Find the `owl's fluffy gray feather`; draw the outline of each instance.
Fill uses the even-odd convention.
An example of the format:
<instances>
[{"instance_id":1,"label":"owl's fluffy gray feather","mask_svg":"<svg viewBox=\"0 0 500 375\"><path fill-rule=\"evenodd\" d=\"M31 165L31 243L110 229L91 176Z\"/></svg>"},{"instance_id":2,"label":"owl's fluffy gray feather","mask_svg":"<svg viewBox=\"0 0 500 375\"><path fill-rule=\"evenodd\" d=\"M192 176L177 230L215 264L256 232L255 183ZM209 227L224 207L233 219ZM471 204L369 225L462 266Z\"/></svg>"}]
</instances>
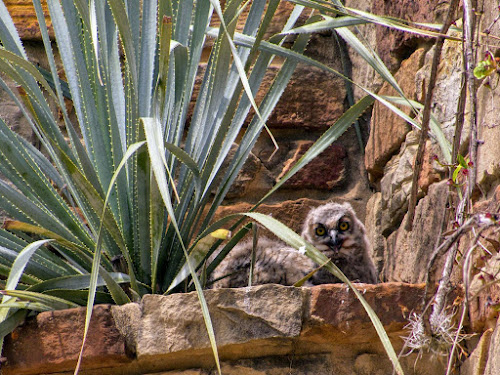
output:
<instances>
[{"instance_id":1,"label":"owl's fluffy gray feather","mask_svg":"<svg viewBox=\"0 0 500 375\"><path fill-rule=\"evenodd\" d=\"M363 223L358 219L354 211L349 203L329 203L310 210L303 225L302 236L309 242L333 261L351 281L356 282L377 283L377 275L375 267L370 255L370 248ZM259 239L255 252L255 264L253 274L253 285L272 283L287 285L292 285L318 267L313 261L293 248L280 241L264 237ZM211 276L212 281L221 278L213 283L213 288L236 287L248 286L252 247L252 240L236 245L228 255L214 271ZM339 282L339 280L326 270L322 269L317 272L306 282L306 286Z\"/></svg>"}]
</instances>

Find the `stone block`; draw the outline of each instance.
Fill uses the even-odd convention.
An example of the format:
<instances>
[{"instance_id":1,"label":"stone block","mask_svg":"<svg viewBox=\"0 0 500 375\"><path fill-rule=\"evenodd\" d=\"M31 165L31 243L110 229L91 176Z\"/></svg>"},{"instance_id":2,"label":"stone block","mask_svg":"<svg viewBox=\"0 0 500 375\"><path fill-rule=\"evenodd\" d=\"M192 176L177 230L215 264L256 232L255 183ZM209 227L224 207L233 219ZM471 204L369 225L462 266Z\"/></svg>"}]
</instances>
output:
<instances>
[{"instance_id":1,"label":"stone block","mask_svg":"<svg viewBox=\"0 0 500 375\"><path fill-rule=\"evenodd\" d=\"M379 74L353 49L348 46L348 52L352 70L352 80L365 88L373 92L377 92L383 84L383 81ZM357 37L359 39L368 45L372 50L376 50L379 40L377 40L376 27L374 24L367 23L369 24L359 25L355 28L351 28L351 30ZM360 2L359 0L347 0L343 3L348 7L371 13L372 5L375 0L368 0ZM367 94L366 92L357 86L353 84L354 99L357 101Z\"/></svg>"},{"instance_id":2,"label":"stone block","mask_svg":"<svg viewBox=\"0 0 500 375\"><path fill-rule=\"evenodd\" d=\"M488 360L488 356L491 338L494 329L489 329L482 334L480 339L475 349L460 367L460 375L483 375L486 373L484 371ZM493 361L496 359L492 359Z\"/></svg>"},{"instance_id":3,"label":"stone block","mask_svg":"<svg viewBox=\"0 0 500 375\"><path fill-rule=\"evenodd\" d=\"M442 50L433 92L432 107L432 114L441 125L442 130L449 143L452 144L455 131L456 117L463 73L462 50L461 42L450 40L445 40ZM424 65L417 71L415 76L416 86L416 97L419 102L423 103L425 99L425 93L427 90L435 47L433 47L426 53ZM469 113L467 110L461 137L461 147L458 149L462 152L468 141L469 132L468 121ZM461 38L461 34L451 30L448 35ZM441 157L441 153L437 154Z\"/></svg>"},{"instance_id":4,"label":"stone block","mask_svg":"<svg viewBox=\"0 0 500 375\"><path fill-rule=\"evenodd\" d=\"M82 342L86 310L85 308L78 308L59 311L45 312L38 315L33 319L29 319L24 325L17 328L12 334L7 337L3 354L7 359L6 365L1 367L4 375L14 374L18 375L62 372L74 370ZM111 307L107 305L99 305L94 308L87 340L84 351L84 358L82 362L82 367L89 370L110 367L120 368L132 361L126 352L124 339L116 327L110 312Z\"/></svg>"},{"instance_id":5,"label":"stone block","mask_svg":"<svg viewBox=\"0 0 500 375\"><path fill-rule=\"evenodd\" d=\"M205 291L205 294L215 332L215 336L223 356L224 346L243 344L256 340L262 340L272 338L291 338L299 336L301 330L303 294L301 289L290 287L265 285L248 289L229 289L219 293L214 290ZM180 355L187 350L191 351L190 356L197 355L196 350L211 348L196 292L186 294L175 294L165 298L159 295L147 295L143 297L141 323L136 342L136 351L138 359L155 355Z\"/></svg>"},{"instance_id":6,"label":"stone block","mask_svg":"<svg viewBox=\"0 0 500 375\"><path fill-rule=\"evenodd\" d=\"M389 109L377 101L374 105L372 114L370 134L365 150L365 165L372 181L378 180L383 174L384 167L387 162L393 155L399 151L401 145L405 139L407 134L411 129L410 125ZM400 65L402 66L394 76L406 96L410 99L416 99L415 73L423 64L425 53L424 49L419 49ZM396 91L389 84L385 83L379 91L379 95L396 95ZM407 107L402 107L403 112L409 115L412 111Z\"/></svg>"},{"instance_id":7,"label":"stone block","mask_svg":"<svg viewBox=\"0 0 500 375\"><path fill-rule=\"evenodd\" d=\"M319 285L311 289L309 320L305 321L305 328L303 333L304 339L313 339L317 343L321 343L326 338L337 345L344 344L348 342L366 343L377 339L377 334L366 312L353 292L346 285ZM397 283L386 283L373 285L363 284L356 284L358 289L377 315L390 337L398 337L404 335L404 328L407 323L408 312L407 306L414 306L414 311L418 311L424 293L424 284L412 285ZM321 337L318 337L318 327L321 327Z\"/></svg>"},{"instance_id":8,"label":"stone block","mask_svg":"<svg viewBox=\"0 0 500 375\"><path fill-rule=\"evenodd\" d=\"M384 175L380 182L380 187L382 195L382 207L383 211L380 232L386 236L399 226L408 208L408 202L411 192L411 188L414 171L414 164L419 142L420 132L412 131L407 134L405 141L400 150L399 154L391 158L384 168ZM445 170L429 157L437 152L437 145L427 140L422 167L418 182L419 186L418 197L422 197L428 189L429 185L442 179L444 174Z\"/></svg>"},{"instance_id":9,"label":"stone block","mask_svg":"<svg viewBox=\"0 0 500 375\"><path fill-rule=\"evenodd\" d=\"M382 271L384 263L384 257L387 247L386 239L382 234L381 228L383 216L382 201L382 194L379 191L371 196L367 203L366 212L365 226L368 238L372 248L372 258L379 274Z\"/></svg>"},{"instance_id":10,"label":"stone block","mask_svg":"<svg viewBox=\"0 0 500 375\"><path fill-rule=\"evenodd\" d=\"M331 190L342 185L346 177L347 171L347 156L346 149L340 144L333 144L324 151L293 176L281 188L304 189ZM283 168L282 173L278 176L277 181L281 179L297 162L307 151L314 143L310 141L303 141L298 143L297 147L291 158L286 161Z\"/></svg>"},{"instance_id":11,"label":"stone block","mask_svg":"<svg viewBox=\"0 0 500 375\"><path fill-rule=\"evenodd\" d=\"M477 100L477 112L478 146L477 161L476 165L477 169L477 181L480 186L482 192L487 193L497 186L500 179L500 149L498 145L500 141L500 120L498 114L500 107L499 101L500 96L496 83L498 78L495 72L490 79L487 78L483 81L478 81ZM500 26L498 22L494 22L495 17L498 12L497 5L492 3L485 3L484 11L485 17L480 20L482 25L491 25L490 31L491 35L498 35L500 31ZM483 84L490 81L491 87ZM497 50L493 48L491 51L496 54ZM481 55L480 60L484 59Z\"/></svg>"},{"instance_id":12,"label":"stone block","mask_svg":"<svg viewBox=\"0 0 500 375\"><path fill-rule=\"evenodd\" d=\"M487 359L488 358L484 371L484 375L495 375L500 374L500 325L497 321L497 325L492 334L488 351Z\"/></svg>"},{"instance_id":13,"label":"stone block","mask_svg":"<svg viewBox=\"0 0 500 375\"><path fill-rule=\"evenodd\" d=\"M387 252L384 258L384 279L390 281L398 281L415 283L422 282L426 280L428 262L433 251L441 238L441 232L443 228L443 224L447 220L445 216L447 211L447 200L449 187L445 181L429 186L428 195L419 201L415 211L415 216L413 224L413 228L410 232L405 230L406 221L409 218L406 215L399 229L390 235L387 241Z\"/></svg>"},{"instance_id":14,"label":"stone block","mask_svg":"<svg viewBox=\"0 0 500 375\"><path fill-rule=\"evenodd\" d=\"M448 9L448 2L444 2L437 0L374 0L372 4L372 13L379 15L395 17L414 22L443 22L445 16ZM394 72L399 66L400 62L412 53L416 48L420 44L427 41L432 42L431 38L423 37L415 33L402 32L382 26L376 26L377 47L377 51L382 60L389 69Z\"/></svg>"}]
</instances>

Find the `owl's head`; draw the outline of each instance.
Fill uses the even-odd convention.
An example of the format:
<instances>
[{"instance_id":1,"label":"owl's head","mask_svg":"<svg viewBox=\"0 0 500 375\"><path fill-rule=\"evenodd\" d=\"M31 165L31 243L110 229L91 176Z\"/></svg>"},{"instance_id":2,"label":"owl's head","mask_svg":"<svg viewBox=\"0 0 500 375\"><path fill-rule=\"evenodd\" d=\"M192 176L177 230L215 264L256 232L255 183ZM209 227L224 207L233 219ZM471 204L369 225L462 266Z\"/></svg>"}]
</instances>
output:
<instances>
[{"instance_id":1,"label":"owl's head","mask_svg":"<svg viewBox=\"0 0 500 375\"><path fill-rule=\"evenodd\" d=\"M343 249L349 248L359 242L360 237L364 235L365 230L363 225L356 215L352 207L349 203L327 203L311 210L307 216L303 227L302 236L309 242L326 255L331 258L342 252Z\"/></svg>"}]
</instances>

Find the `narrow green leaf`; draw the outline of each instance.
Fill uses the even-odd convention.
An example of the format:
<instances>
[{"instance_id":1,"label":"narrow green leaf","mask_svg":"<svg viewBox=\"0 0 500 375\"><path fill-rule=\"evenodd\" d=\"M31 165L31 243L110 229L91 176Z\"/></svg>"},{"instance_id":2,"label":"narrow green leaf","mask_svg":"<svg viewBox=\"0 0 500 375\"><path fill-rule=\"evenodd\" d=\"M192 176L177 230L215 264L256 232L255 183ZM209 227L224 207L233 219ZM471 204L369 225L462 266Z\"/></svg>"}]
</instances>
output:
<instances>
[{"instance_id":1,"label":"narrow green leaf","mask_svg":"<svg viewBox=\"0 0 500 375\"><path fill-rule=\"evenodd\" d=\"M143 122L149 153L151 160L151 164L159 190L175 231L177 235L186 260L190 259L185 247L178 225L172 205L162 160L162 156L163 150L159 150L155 147L154 136L154 127L158 125L152 118L142 118L141 121ZM191 262L186 261L195 286L198 298L200 302L202 313L210 340L216 363L219 363L217 347L215 340L215 335L208 308L203 292L202 287ZM220 364L218 368L220 374Z\"/></svg>"},{"instance_id":2,"label":"narrow green leaf","mask_svg":"<svg viewBox=\"0 0 500 375\"><path fill-rule=\"evenodd\" d=\"M468 164L465 159L461 154L457 154L457 160L461 167L465 169L469 168L468 167Z\"/></svg>"},{"instance_id":3,"label":"narrow green leaf","mask_svg":"<svg viewBox=\"0 0 500 375\"><path fill-rule=\"evenodd\" d=\"M455 184L458 183L458 175L460 171L462 168L461 164L460 166L459 164L454 170L453 172L452 179Z\"/></svg>"},{"instance_id":4,"label":"narrow green leaf","mask_svg":"<svg viewBox=\"0 0 500 375\"><path fill-rule=\"evenodd\" d=\"M50 279L36 284L28 288L29 291L38 292L44 292L48 290L57 289L70 289L74 290L83 289L88 289L90 284L90 275L72 275L70 276L66 276L55 278ZM112 277L115 282L120 283L130 283L130 278L128 275L120 273L109 273L110 277ZM96 285L98 287L107 285L106 284L105 280L99 275Z\"/></svg>"},{"instance_id":5,"label":"narrow green leaf","mask_svg":"<svg viewBox=\"0 0 500 375\"><path fill-rule=\"evenodd\" d=\"M23 309L40 312L53 310L52 309L52 307L44 304L43 303L27 301L18 301L14 302L8 301L10 302L0 304L0 309Z\"/></svg>"},{"instance_id":6,"label":"narrow green leaf","mask_svg":"<svg viewBox=\"0 0 500 375\"><path fill-rule=\"evenodd\" d=\"M72 308L79 307L79 305L69 301L59 298L35 292L15 290L2 290L0 293L5 296L14 297L29 301L41 303L51 307L51 309L56 310L68 309Z\"/></svg>"}]
</instances>

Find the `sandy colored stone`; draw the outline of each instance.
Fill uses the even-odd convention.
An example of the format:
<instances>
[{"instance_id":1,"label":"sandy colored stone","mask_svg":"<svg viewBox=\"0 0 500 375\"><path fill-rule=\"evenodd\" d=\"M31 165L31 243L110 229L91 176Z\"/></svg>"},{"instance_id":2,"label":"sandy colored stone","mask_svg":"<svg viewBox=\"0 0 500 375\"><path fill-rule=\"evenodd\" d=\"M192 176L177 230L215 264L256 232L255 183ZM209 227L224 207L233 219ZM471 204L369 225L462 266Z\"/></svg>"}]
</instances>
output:
<instances>
[{"instance_id":1,"label":"sandy colored stone","mask_svg":"<svg viewBox=\"0 0 500 375\"><path fill-rule=\"evenodd\" d=\"M294 374L349 375L366 368L366 363L379 363L389 373L383 349L368 317L353 293L340 283L309 288L297 288L274 285L266 285L249 288L210 290L205 295L213 324L224 374L280 375L291 369ZM196 292L166 296L154 295L145 296L140 303L133 303L121 306L95 306L88 344L80 373L86 375L149 374L214 375L214 363ZM79 331L83 329L85 308L42 313L19 328L6 344L7 365L2 368L4 374L72 373L76 355L80 347ZM358 284L358 288L380 319L396 348L401 348L405 320L410 311L418 311L424 286L391 283L375 285ZM425 368L435 368L436 362L424 355ZM416 365L412 356L410 367L406 362L405 369ZM414 374L425 375L432 373L418 370ZM371 355L359 357L363 352Z\"/></svg>"},{"instance_id":2,"label":"sandy colored stone","mask_svg":"<svg viewBox=\"0 0 500 375\"><path fill-rule=\"evenodd\" d=\"M352 69L352 77L353 81L359 84L363 87L373 92L378 92L383 83L383 79L353 48L347 47ZM356 28L349 28L357 37L375 51L379 42L376 33L376 25L368 23L363 25L357 25ZM348 7L371 13L372 6L375 0L367 0L363 1L355 0L347 0L343 2ZM353 85L354 98L356 102L367 94L366 92L356 85Z\"/></svg>"},{"instance_id":3,"label":"sandy colored stone","mask_svg":"<svg viewBox=\"0 0 500 375\"><path fill-rule=\"evenodd\" d=\"M477 180L483 192L488 192L490 188L495 187L500 179L500 148L498 147L500 140L500 119L498 115L500 108L500 95L498 89L493 89L482 84L478 83L477 100L477 124L479 144L477 158ZM495 15L498 11L496 4L488 3L484 7L485 17L481 19L481 27L492 24L491 31L491 35L498 35L500 32L500 24L493 22ZM491 79L491 86L496 87L497 78L495 73ZM497 52L494 48L493 53Z\"/></svg>"},{"instance_id":4,"label":"sandy colored stone","mask_svg":"<svg viewBox=\"0 0 500 375\"><path fill-rule=\"evenodd\" d=\"M494 329L489 329L482 334L478 343L474 350L461 366L460 369L460 375L483 375L488 360L488 356L491 338Z\"/></svg>"},{"instance_id":5,"label":"sandy colored stone","mask_svg":"<svg viewBox=\"0 0 500 375\"><path fill-rule=\"evenodd\" d=\"M265 285L249 289L232 289L219 293L214 290L206 291L205 295L214 327L216 339L221 349L226 345L271 338L289 338L296 337L300 334L302 319L302 302L303 296L301 289L279 286ZM142 298L142 324L136 344L137 357L172 353L211 347L209 341L196 293L170 295L168 299L158 295L147 295Z\"/></svg>"},{"instance_id":6,"label":"sandy colored stone","mask_svg":"<svg viewBox=\"0 0 500 375\"><path fill-rule=\"evenodd\" d=\"M372 248L372 258L379 273L382 271L384 263L384 256L387 246L386 239L382 234L381 229L383 216L382 201L382 194L379 191L371 196L367 203L366 210L365 226L368 238Z\"/></svg>"},{"instance_id":7,"label":"sandy colored stone","mask_svg":"<svg viewBox=\"0 0 500 375\"><path fill-rule=\"evenodd\" d=\"M333 144L326 149L319 155L293 176L283 185L283 188L302 189L306 189L331 190L343 184L347 174L347 158L346 149L340 144ZM289 160L285 162L282 173L277 177L278 182L297 162L307 151L313 145L313 141L303 141L298 143L296 150Z\"/></svg>"},{"instance_id":8,"label":"sandy colored stone","mask_svg":"<svg viewBox=\"0 0 500 375\"><path fill-rule=\"evenodd\" d=\"M484 371L484 375L495 375L500 374L500 325L497 321L497 325L493 332L491 336L488 352L487 358L488 358Z\"/></svg>"},{"instance_id":9,"label":"sandy colored stone","mask_svg":"<svg viewBox=\"0 0 500 375\"><path fill-rule=\"evenodd\" d=\"M430 185L428 195L423 198L419 201L415 211L415 216L413 224L413 230L409 232L405 230L407 215L405 217L398 230L390 235L387 241L388 245L384 260L384 276L385 280L418 283L426 280L428 262L433 251L441 238L441 230L447 209L447 198L449 187L445 181L439 183Z\"/></svg>"},{"instance_id":10,"label":"sandy colored stone","mask_svg":"<svg viewBox=\"0 0 500 375\"><path fill-rule=\"evenodd\" d=\"M411 129L410 125L389 109L376 101L373 108L371 123L370 135L365 148L365 165L371 179L374 181L382 177L385 164L396 153L397 153L407 134ZM424 49L419 49L400 65L402 66L394 76L406 96L410 99L416 99L415 72L423 65L425 53ZM379 91L379 95L396 95L396 91L389 84L385 83ZM402 111L409 115L412 111L407 107L401 107Z\"/></svg>"},{"instance_id":11,"label":"sandy colored stone","mask_svg":"<svg viewBox=\"0 0 500 375\"><path fill-rule=\"evenodd\" d=\"M463 55L461 43L453 40L444 40L440 61L438 66L437 75L434 85L432 105L432 114L437 120L441 124L441 128L448 142L452 143L455 131L456 119L456 115L461 88L463 71L462 55ZM425 62L421 69L417 71L415 76L416 86L416 96L418 101L422 103L424 102L425 93L427 90L435 47L433 47L425 54ZM468 118L470 113L466 109L466 117L461 136L461 145L460 152L463 152L467 145L469 135ZM451 30L448 35L461 38L461 34ZM460 21L456 25L461 27Z\"/></svg>"},{"instance_id":12,"label":"sandy colored stone","mask_svg":"<svg viewBox=\"0 0 500 375\"><path fill-rule=\"evenodd\" d=\"M383 211L381 225L379 230L382 234L387 235L398 228L408 208L408 204L411 192L412 180L414 172L414 165L419 142L420 132L412 131L408 133L399 153L391 158L384 168L384 175L380 181L380 188L382 195L382 207ZM440 181L444 175L444 170L430 156L436 152L437 146L430 141L427 141L426 146L421 173L418 181L419 185L418 196L420 198L426 193L428 188L432 183Z\"/></svg>"}]
</instances>

